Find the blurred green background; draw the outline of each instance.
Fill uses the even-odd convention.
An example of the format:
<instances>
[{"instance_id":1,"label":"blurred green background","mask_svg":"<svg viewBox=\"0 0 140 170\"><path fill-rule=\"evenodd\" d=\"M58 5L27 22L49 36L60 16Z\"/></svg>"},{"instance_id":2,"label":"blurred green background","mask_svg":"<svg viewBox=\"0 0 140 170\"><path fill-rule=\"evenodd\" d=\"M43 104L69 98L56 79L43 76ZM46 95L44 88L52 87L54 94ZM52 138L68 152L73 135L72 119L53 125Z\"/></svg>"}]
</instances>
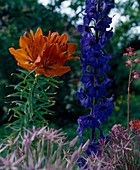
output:
<instances>
[{"instance_id":1,"label":"blurred green background","mask_svg":"<svg viewBox=\"0 0 140 170\"><path fill-rule=\"evenodd\" d=\"M12 77L10 73L15 73L18 67L14 58L8 51L9 47L19 48L19 37L24 34L24 32L31 29L35 31L40 26L46 36L49 30L58 32L61 34L65 32L69 36L69 41L77 44L77 49L75 55L80 56L80 34L76 28L79 23L82 23L84 4L84 0L50 0L46 6L43 5L36 0L0 0L0 137L6 134L10 133L10 131L5 130L5 126L8 122L8 109L11 107L6 96L14 90L8 87L11 84L16 84L17 80ZM140 57L140 5L140 0L125 0L123 1L115 0L115 9L110 12L110 16L114 16L113 19L114 35L105 47L107 52L113 54L113 58L110 62L111 70L108 74L110 78L115 79L110 89L110 93L114 93L115 98L114 99L115 107L113 111L113 115L109 118L108 122L103 125L104 132L107 133L114 124L119 123L126 125L127 103L127 85L129 70L130 69L125 67L125 57L122 57L123 52L125 51L125 47L133 47ZM81 74L80 65L80 61L70 61L68 63L71 67L71 72L57 78L59 80L63 80L63 82L56 91L56 105L51 109L55 111L55 114L49 117L50 127L61 128L68 134L69 138L72 138L77 135L77 118L81 115L87 114L85 109L81 106L79 101L75 98L75 92L79 90L81 86L80 79ZM131 119L140 118L140 80L138 79L132 83L131 94ZM138 64L136 69L140 72L140 65ZM65 9L66 4L68 4L68 8ZM64 12L68 10L68 13Z\"/></svg>"}]
</instances>

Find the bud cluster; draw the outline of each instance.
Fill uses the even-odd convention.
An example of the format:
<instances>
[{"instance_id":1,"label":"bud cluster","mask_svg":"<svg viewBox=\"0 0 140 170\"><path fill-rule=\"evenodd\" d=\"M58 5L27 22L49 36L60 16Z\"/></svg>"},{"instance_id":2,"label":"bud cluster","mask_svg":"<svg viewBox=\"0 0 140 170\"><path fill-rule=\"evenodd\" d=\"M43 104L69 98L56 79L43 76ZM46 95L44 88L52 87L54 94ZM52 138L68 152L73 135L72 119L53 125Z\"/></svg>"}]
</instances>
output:
<instances>
[{"instance_id":1,"label":"bud cluster","mask_svg":"<svg viewBox=\"0 0 140 170\"><path fill-rule=\"evenodd\" d=\"M138 63L140 62L140 58L136 57L138 58L131 58L137 56L137 53L132 52L134 51L134 48L128 47L130 48L126 48L127 53L124 53L123 56L126 56L130 58L126 60L125 66L128 67L128 66L132 68L133 64ZM136 79L140 77L140 75L137 70L132 70L132 79Z\"/></svg>"}]
</instances>

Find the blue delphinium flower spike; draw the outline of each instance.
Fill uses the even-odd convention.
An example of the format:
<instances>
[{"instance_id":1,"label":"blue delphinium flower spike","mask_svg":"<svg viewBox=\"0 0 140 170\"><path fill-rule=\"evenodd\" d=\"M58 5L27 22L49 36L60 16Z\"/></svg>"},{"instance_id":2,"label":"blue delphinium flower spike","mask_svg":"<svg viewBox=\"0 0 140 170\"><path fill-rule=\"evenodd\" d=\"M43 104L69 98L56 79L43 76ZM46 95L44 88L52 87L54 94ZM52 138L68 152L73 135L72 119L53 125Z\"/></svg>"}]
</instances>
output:
<instances>
[{"instance_id":1,"label":"blue delphinium flower spike","mask_svg":"<svg viewBox=\"0 0 140 170\"><path fill-rule=\"evenodd\" d=\"M83 140L83 131L90 128L92 132L91 134L90 141L91 141L87 150L86 155L98 152L99 143L95 133L97 128L99 132L99 138L105 138L100 127L102 123L107 121L109 116L112 114L112 110L114 106L113 101L113 97L108 98L106 97L108 93L108 87L112 84L112 80L108 78L107 73L110 69L108 62L112 57L109 53L108 55L104 49L103 49L106 44L113 34L113 28L110 28L110 24L112 23L112 18L107 15L110 9L114 8L114 4L107 0L86 0L85 3L86 7L84 13L83 21L83 25L78 25L78 29L81 33L81 53L82 53L80 58L82 71L81 82L83 83L83 87L76 94L77 98L80 100L81 104L88 110L89 110L89 114L84 116L80 116L78 120L78 129L79 137ZM83 162L86 162L84 158L80 158L79 161L80 163L82 159L81 167L83 164Z\"/></svg>"}]
</instances>

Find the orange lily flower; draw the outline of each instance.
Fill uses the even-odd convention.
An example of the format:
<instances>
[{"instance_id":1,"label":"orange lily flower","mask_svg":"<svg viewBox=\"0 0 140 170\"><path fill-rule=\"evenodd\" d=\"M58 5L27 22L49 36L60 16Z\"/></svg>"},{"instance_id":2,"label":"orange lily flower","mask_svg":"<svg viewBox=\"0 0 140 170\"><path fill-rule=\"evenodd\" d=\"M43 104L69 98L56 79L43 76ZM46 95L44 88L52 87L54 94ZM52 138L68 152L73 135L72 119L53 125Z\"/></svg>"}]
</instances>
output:
<instances>
[{"instance_id":1,"label":"orange lily flower","mask_svg":"<svg viewBox=\"0 0 140 170\"><path fill-rule=\"evenodd\" d=\"M37 63L39 59L38 56L42 51L42 47L45 43L45 39L42 34L42 30L40 29L38 29L35 34L35 36L32 30L27 34L29 35L21 36L20 39L19 44L21 48L16 50L14 48L10 48L9 50L12 55L14 55L15 59L18 61L18 65L23 68L28 69L26 70L30 71L34 70L36 66L36 61Z\"/></svg>"},{"instance_id":2,"label":"orange lily flower","mask_svg":"<svg viewBox=\"0 0 140 170\"><path fill-rule=\"evenodd\" d=\"M43 74L47 76L60 76L64 74L69 71L70 71L70 67L68 66L64 66L65 62L73 58L72 56L75 51L76 47L76 45L75 44L67 43L68 39L66 34L62 34L61 36L56 32L51 33L50 31L48 35L49 36L43 36L43 34L41 28L38 28L35 35L31 29L30 32L25 35L20 37L20 42L19 44L21 48L16 50L14 48L10 48L9 50L12 55L14 55L15 59L18 61L18 65L23 68L27 69L29 71L36 70L36 75ZM73 57L77 59L79 57Z\"/></svg>"}]
</instances>

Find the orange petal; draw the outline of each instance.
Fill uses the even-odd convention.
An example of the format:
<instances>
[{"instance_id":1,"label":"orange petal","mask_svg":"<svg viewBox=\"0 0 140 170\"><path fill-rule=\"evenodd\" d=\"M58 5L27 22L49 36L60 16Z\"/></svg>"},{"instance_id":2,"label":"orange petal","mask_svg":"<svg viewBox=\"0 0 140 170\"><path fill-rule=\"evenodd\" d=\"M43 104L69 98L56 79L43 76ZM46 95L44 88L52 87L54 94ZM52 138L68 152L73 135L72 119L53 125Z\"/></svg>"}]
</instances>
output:
<instances>
[{"instance_id":1,"label":"orange petal","mask_svg":"<svg viewBox=\"0 0 140 170\"><path fill-rule=\"evenodd\" d=\"M14 55L15 58L18 62L23 63L28 62L32 62L32 60L23 49L19 49L15 50L14 48L9 48L10 53L13 55Z\"/></svg>"},{"instance_id":2,"label":"orange petal","mask_svg":"<svg viewBox=\"0 0 140 170\"><path fill-rule=\"evenodd\" d=\"M31 47L33 43L32 41L25 36L21 36L20 39L20 47L24 49L28 54L30 57L31 59L32 57L32 52L30 48L28 47Z\"/></svg>"},{"instance_id":3,"label":"orange petal","mask_svg":"<svg viewBox=\"0 0 140 170\"><path fill-rule=\"evenodd\" d=\"M59 36L58 32L54 32L52 33L47 37L47 41L49 44L54 43L56 43L58 40L58 34Z\"/></svg>"},{"instance_id":4,"label":"orange petal","mask_svg":"<svg viewBox=\"0 0 140 170\"><path fill-rule=\"evenodd\" d=\"M79 59L77 60L81 59L77 56L73 56L75 57L71 56L75 51L76 49L76 44L74 44L68 43L68 60L73 59Z\"/></svg>"},{"instance_id":5,"label":"orange petal","mask_svg":"<svg viewBox=\"0 0 140 170\"><path fill-rule=\"evenodd\" d=\"M46 42L44 37L43 36L39 36L35 38L34 43L35 48L38 50L38 54L41 52L44 47L44 45Z\"/></svg>"},{"instance_id":6,"label":"orange petal","mask_svg":"<svg viewBox=\"0 0 140 170\"><path fill-rule=\"evenodd\" d=\"M35 69L35 65L33 64L28 64L18 63L19 66L29 71L31 71Z\"/></svg>"},{"instance_id":7,"label":"orange petal","mask_svg":"<svg viewBox=\"0 0 140 170\"><path fill-rule=\"evenodd\" d=\"M58 43L65 44L66 44L68 39L66 34L62 34L59 38Z\"/></svg>"},{"instance_id":8,"label":"orange petal","mask_svg":"<svg viewBox=\"0 0 140 170\"><path fill-rule=\"evenodd\" d=\"M29 33L27 30L24 34L24 36L31 40L32 42L34 39L34 34L32 30L31 29Z\"/></svg>"},{"instance_id":9,"label":"orange petal","mask_svg":"<svg viewBox=\"0 0 140 170\"><path fill-rule=\"evenodd\" d=\"M30 30L30 34L32 38L33 41L34 38L34 34L32 30Z\"/></svg>"},{"instance_id":10,"label":"orange petal","mask_svg":"<svg viewBox=\"0 0 140 170\"><path fill-rule=\"evenodd\" d=\"M41 74L45 75L49 77L51 76L51 72L52 71L48 70L41 68L43 69L37 68L36 71L36 75L40 75Z\"/></svg>"},{"instance_id":11,"label":"orange petal","mask_svg":"<svg viewBox=\"0 0 140 170\"><path fill-rule=\"evenodd\" d=\"M41 29L42 28L38 28L35 34L35 38L41 35L43 35L43 33Z\"/></svg>"},{"instance_id":12,"label":"orange petal","mask_svg":"<svg viewBox=\"0 0 140 170\"><path fill-rule=\"evenodd\" d=\"M76 44L68 43L68 54L72 55L74 53L76 49Z\"/></svg>"},{"instance_id":13,"label":"orange petal","mask_svg":"<svg viewBox=\"0 0 140 170\"><path fill-rule=\"evenodd\" d=\"M69 66L64 66L66 67L58 67L54 68L51 70L52 74L51 76L55 77L56 76L61 76L66 73L70 71L71 70Z\"/></svg>"},{"instance_id":14,"label":"orange petal","mask_svg":"<svg viewBox=\"0 0 140 170\"><path fill-rule=\"evenodd\" d=\"M70 71L70 67L68 66L63 67L57 68L59 67L55 68L45 69L38 69L37 67L36 73L37 75L42 74L44 74L46 76L53 76L51 77L61 76L69 71Z\"/></svg>"}]
</instances>

